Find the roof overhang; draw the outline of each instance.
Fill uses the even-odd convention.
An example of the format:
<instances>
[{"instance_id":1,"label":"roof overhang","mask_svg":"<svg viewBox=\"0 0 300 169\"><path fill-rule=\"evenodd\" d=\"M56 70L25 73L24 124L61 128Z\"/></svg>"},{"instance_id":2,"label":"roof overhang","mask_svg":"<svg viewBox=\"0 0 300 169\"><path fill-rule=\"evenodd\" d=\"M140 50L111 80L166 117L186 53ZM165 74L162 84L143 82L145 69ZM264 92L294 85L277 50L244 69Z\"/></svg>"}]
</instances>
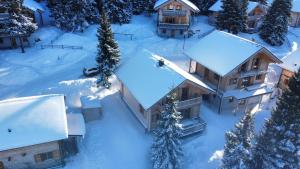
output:
<instances>
[{"instance_id":1,"label":"roof overhang","mask_svg":"<svg viewBox=\"0 0 300 169\"><path fill-rule=\"evenodd\" d=\"M165 6L170 3L174 1L175 1L182 4L183 5L187 7L194 12L200 12L200 10L195 6L197 9L192 8L190 5L185 2L181 0L166 0L166 1L154 7L154 10L157 10L162 7ZM190 3L192 3L191 1Z\"/></svg>"}]
</instances>

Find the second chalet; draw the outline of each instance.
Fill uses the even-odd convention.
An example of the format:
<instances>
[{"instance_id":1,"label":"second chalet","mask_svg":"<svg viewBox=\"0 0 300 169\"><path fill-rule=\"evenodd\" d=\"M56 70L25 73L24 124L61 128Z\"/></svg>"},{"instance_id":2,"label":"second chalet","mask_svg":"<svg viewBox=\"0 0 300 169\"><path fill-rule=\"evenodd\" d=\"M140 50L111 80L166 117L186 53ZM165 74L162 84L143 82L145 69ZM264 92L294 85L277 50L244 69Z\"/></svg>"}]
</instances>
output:
<instances>
[{"instance_id":1,"label":"second chalet","mask_svg":"<svg viewBox=\"0 0 300 169\"><path fill-rule=\"evenodd\" d=\"M191 58L190 67L190 72L193 73L212 88L216 90L217 94L215 95L207 95L202 98L219 112L230 112L234 113L245 112L252 110L256 106L261 103L264 96L270 96L272 92L272 89L268 88L265 82L265 78L268 71L268 65L271 63L282 63L279 59L268 50L262 46L256 43L239 37L222 31L214 31L197 42L193 44L189 49L185 51L185 54Z\"/></svg>"},{"instance_id":2,"label":"second chalet","mask_svg":"<svg viewBox=\"0 0 300 169\"><path fill-rule=\"evenodd\" d=\"M121 97L144 127L148 131L155 128L157 121L160 117L160 112L162 111L162 107L168 94L175 92L178 100L177 107L178 111L182 113L183 118L181 122L184 130L184 136L203 131L205 127L205 122L201 119L200 114L201 110L200 107L202 100L202 95L207 94L214 93L214 90L200 80L190 74L164 58L149 52L150 51L143 51L138 54L123 64L116 72L117 76L121 83L120 88Z\"/></svg>"},{"instance_id":3,"label":"second chalet","mask_svg":"<svg viewBox=\"0 0 300 169\"><path fill-rule=\"evenodd\" d=\"M188 36L188 32L191 24L192 22L192 14L195 13L199 12L199 10L193 3L188 0L158 0L155 4L154 8L157 12L158 10L157 27L157 31L160 36L171 37L184 37Z\"/></svg>"}]
</instances>

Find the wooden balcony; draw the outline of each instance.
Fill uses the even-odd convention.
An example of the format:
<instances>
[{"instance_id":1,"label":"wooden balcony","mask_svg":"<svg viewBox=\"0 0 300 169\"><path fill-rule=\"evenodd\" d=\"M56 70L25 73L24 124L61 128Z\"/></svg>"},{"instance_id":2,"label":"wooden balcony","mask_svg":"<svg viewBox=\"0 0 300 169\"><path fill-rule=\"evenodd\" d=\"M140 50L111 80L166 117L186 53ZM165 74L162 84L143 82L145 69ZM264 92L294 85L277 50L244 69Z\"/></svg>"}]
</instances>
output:
<instances>
[{"instance_id":1,"label":"wooden balcony","mask_svg":"<svg viewBox=\"0 0 300 169\"><path fill-rule=\"evenodd\" d=\"M263 70L257 69L258 70L252 69L252 70L244 72L240 72L240 78L242 78L254 76L261 74L265 74L269 72L267 70Z\"/></svg>"},{"instance_id":2,"label":"wooden balcony","mask_svg":"<svg viewBox=\"0 0 300 169\"><path fill-rule=\"evenodd\" d=\"M199 133L203 133L205 131L207 123L206 125L206 123L202 118L198 117L195 118L182 120L181 122L182 130L183 128L183 133L182 137L184 137L194 134Z\"/></svg>"},{"instance_id":3,"label":"wooden balcony","mask_svg":"<svg viewBox=\"0 0 300 169\"><path fill-rule=\"evenodd\" d=\"M162 10L162 15L165 16L186 16L187 15L187 11L185 10Z\"/></svg>"},{"instance_id":4,"label":"wooden balcony","mask_svg":"<svg viewBox=\"0 0 300 169\"><path fill-rule=\"evenodd\" d=\"M196 105L200 105L201 101L202 101L202 97L199 97L191 99L188 100L180 101L176 104L176 108L178 109L182 109L191 107Z\"/></svg>"},{"instance_id":5,"label":"wooden balcony","mask_svg":"<svg viewBox=\"0 0 300 169\"><path fill-rule=\"evenodd\" d=\"M189 24L174 23L159 23L158 26L159 28L166 29L185 29L183 30L188 29L189 25Z\"/></svg>"}]
</instances>

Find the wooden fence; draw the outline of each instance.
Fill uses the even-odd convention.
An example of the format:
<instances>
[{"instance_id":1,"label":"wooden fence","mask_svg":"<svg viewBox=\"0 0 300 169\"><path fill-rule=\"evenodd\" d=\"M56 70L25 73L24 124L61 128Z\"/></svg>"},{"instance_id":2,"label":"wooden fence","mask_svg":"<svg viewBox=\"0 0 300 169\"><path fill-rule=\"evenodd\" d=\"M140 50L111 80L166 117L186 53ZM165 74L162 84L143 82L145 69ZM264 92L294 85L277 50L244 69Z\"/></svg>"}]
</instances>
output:
<instances>
[{"instance_id":1,"label":"wooden fence","mask_svg":"<svg viewBox=\"0 0 300 169\"><path fill-rule=\"evenodd\" d=\"M48 45L43 45L39 46L41 47L41 49L49 48L53 48L54 50L54 48L59 49L83 49L83 47L82 46L78 46L64 45L55 45L52 44Z\"/></svg>"}]
</instances>

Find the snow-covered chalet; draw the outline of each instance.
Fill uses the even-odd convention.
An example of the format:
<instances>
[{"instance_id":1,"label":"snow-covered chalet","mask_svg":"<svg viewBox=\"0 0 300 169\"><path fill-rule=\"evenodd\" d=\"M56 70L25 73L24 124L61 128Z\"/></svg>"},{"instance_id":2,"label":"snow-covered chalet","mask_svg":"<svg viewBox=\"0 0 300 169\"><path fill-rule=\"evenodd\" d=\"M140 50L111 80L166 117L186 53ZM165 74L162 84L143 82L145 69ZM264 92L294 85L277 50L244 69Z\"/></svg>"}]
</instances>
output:
<instances>
[{"instance_id":1,"label":"snow-covered chalet","mask_svg":"<svg viewBox=\"0 0 300 169\"><path fill-rule=\"evenodd\" d=\"M60 166L64 165L64 158L77 152L77 141L81 139L85 132L85 126L82 114L66 114L65 99L64 95L43 95L41 96L36 96L19 98L0 101L0 169L41 169Z\"/></svg>"},{"instance_id":2,"label":"snow-covered chalet","mask_svg":"<svg viewBox=\"0 0 300 169\"><path fill-rule=\"evenodd\" d=\"M193 3L188 0L158 0L155 4L154 8L157 12L158 10L157 19L157 29L158 35L162 36L171 37L181 37L188 36L188 31L192 22L192 14L195 13L199 12L199 10Z\"/></svg>"},{"instance_id":3,"label":"snow-covered chalet","mask_svg":"<svg viewBox=\"0 0 300 169\"><path fill-rule=\"evenodd\" d=\"M205 123L201 118L201 112L200 107L202 100L202 95L207 94L214 93L214 90L200 80L180 68L173 63L164 58L145 50L140 52L135 56L131 58L121 65L117 71L116 74L121 83L120 88L121 97L146 130L149 131L155 127L167 95L172 92L176 93L178 101L177 108L182 114L183 118L181 122L185 136L194 133L203 131L205 127Z\"/></svg>"},{"instance_id":4,"label":"snow-covered chalet","mask_svg":"<svg viewBox=\"0 0 300 169\"><path fill-rule=\"evenodd\" d=\"M262 46L256 43L228 33L216 30L190 46L184 53L191 58L190 63L190 72L192 73L216 91L216 95L207 95L203 96L203 100L206 102L219 112L228 112L232 113L245 112L252 110L256 105L260 104L264 96L270 96L272 92L272 89L268 88L265 82L265 78L268 71L268 65L271 63L282 63L279 59L268 50Z\"/></svg>"}]
</instances>

